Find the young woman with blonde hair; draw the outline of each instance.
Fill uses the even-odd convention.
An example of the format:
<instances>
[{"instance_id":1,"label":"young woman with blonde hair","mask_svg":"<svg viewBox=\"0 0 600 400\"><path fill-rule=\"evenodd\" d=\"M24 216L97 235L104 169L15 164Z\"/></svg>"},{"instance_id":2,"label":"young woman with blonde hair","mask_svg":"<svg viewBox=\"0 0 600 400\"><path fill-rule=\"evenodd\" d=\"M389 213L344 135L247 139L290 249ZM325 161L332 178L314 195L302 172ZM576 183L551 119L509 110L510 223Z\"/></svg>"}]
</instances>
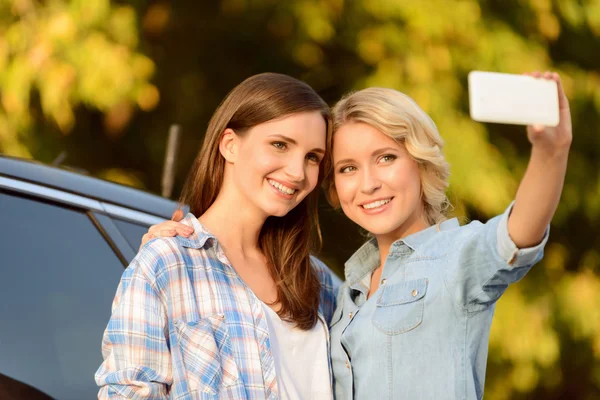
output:
<instances>
[{"instance_id":1,"label":"young woman with blonde hair","mask_svg":"<svg viewBox=\"0 0 600 400\"><path fill-rule=\"evenodd\" d=\"M335 305L334 290L330 271L311 254L320 244L316 188L330 159L324 158L331 131L331 120L327 105L308 85L288 76L268 73L251 77L232 90L218 108L210 121L203 144L185 187L182 199L191 209L180 228L189 237L160 238L146 243L124 273L117 291L102 347L104 361L96 374L100 398L247 399L332 399L328 327Z\"/></svg>"},{"instance_id":2,"label":"young woman with blonde hair","mask_svg":"<svg viewBox=\"0 0 600 400\"><path fill-rule=\"evenodd\" d=\"M336 399L481 399L483 394L489 334L496 302L510 284L521 279L542 256L552 218L561 194L572 136L569 106L557 73L532 73L535 78L555 80L559 89L560 124L556 127L527 127L527 133L532 146L530 161L513 202L503 214L483 224L475 221L461 227L456 219L446 219L449 169L443 155L443 141L432 119L408 96L392 89L370 88L346 95L333 109L334 121L332 164L323 184L331 205L342 209L345 215L370 233L371 237L345 264L345 282L340 289L331 327L331 355L334 374Z\"/></svg>"}]
</instances>

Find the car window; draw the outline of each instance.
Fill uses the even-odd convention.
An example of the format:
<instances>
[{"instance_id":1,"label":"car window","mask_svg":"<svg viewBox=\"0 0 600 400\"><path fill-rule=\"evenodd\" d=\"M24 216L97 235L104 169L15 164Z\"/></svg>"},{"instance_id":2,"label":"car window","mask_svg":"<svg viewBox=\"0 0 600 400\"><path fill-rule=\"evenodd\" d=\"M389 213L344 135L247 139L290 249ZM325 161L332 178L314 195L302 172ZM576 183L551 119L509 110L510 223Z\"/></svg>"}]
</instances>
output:
<instances>
[{"instance_id":1,"label":"car window","mask_svg":"<svg viewBox=\"0 0 600 400\"><path fill-rule=\"evenodd\" d=\"M0 234L0 322L0 374L38 389L57 399L87 399L97 397L97 388L94 381L94 374L102 361L101 350L101 339L110 316L111 304L124 267L85 212L10 194L0 191L0 220L3 228Z\"/></svg>"},{"instance_id":2,"label":"car window","mask_svg":"<svg viewBox=\"0 0 600 400\"><path fill-rule=\"evenodd\" d=\"M112 218L115 224L125 237L129 244L130 244L136 253L139 248L141 243L142 236L148 231L149 227L126 221L115 218Z\"/></svg>"}]
</instances>

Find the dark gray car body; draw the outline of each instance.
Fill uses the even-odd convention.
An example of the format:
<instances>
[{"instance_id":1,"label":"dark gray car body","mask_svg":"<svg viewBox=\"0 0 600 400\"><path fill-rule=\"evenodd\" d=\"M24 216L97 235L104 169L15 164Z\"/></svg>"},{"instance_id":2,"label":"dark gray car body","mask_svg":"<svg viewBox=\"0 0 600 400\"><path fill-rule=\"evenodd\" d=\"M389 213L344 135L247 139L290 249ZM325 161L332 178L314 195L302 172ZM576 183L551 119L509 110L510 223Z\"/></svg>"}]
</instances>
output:
<instances>
[{"instance_id":1,"label":"dark gray car body","mask_svg":"<svg viewBox=\"0 0 600 400\"><path fill-rule=\"evenodd\" d=\"M0 399L90 399L96 397L97 389L93 376L101 361L101 338L110 316L110 307L123 270L135 255L143 234L149 226L169 218L177 206L175 202L138 190L86 176L82 174L10 157L0 156Z\"/></svg>"}]
</instances>

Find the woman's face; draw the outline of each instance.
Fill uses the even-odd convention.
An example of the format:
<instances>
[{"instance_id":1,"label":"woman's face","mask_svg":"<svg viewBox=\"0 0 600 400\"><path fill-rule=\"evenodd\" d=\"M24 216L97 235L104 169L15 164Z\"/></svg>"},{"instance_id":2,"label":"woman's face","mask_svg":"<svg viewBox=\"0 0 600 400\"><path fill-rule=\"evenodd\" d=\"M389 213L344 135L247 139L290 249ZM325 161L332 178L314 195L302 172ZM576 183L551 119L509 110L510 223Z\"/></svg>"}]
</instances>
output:
<instances>
[{"instance_id":1,"label":"woman's face","mask_svg":"<svg viewBox=\"0 0 600 400\"><path fill-rule=\"evenodd\" d=\"M325 154L326 138L326 122L319 111L294 114L275 120L260 124L252 128L245 134L236 138L238 152L233 168L233 178L236 186L249 205L253 205L265 216L284 216L304 199L316 186L318 182L320 164Z\"/></svg>"},{"instance_id":2,"label":"woman's face","mask_svg":"<svg viewBox=\"0 0 600 400\"><path fill-rule=\"evenodd\" d=\"M428 225L423 215L423 207L421 197L421 184L418 163L411 157L403 146L377 129L367 124L351 122L342 125L334 135L333 155L335 187L344 213L353 221L379 238L385 236L395 240L428 227Z\"/></svg>"}]
</instances>

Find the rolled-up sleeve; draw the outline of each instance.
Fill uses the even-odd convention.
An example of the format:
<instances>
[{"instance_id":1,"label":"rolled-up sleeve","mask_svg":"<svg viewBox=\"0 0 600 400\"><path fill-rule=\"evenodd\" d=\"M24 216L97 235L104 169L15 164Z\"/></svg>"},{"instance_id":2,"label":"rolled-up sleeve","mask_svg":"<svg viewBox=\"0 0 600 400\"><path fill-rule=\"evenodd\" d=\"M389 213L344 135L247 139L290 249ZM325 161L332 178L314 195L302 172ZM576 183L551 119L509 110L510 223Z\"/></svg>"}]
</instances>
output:
<instances>
[{"instance_id":1,"label":"rolled-up sleeve","mask_svg":"<svg viewBox=\"0 0 600 400\"><path fill-rule=\"evenodd\" d=\"M508 208L500 217L497 228L497 251L500 257L506 261L506 263L514 268L532 266L542 258L544 248L549 238L549 226L546 230L543 239L538 245L527 248L518 248L510 237L508 230L508 219L512 210L513 202Z\"/></svg>"},{"instance_id":2,"label":"rolled-up sleeve","mask_svg":"<svg viewBox=\"0 0 600 400\"><path fill-rule=\"evenodd\" d=\"M95 375L96 382L100 387L98 399L163 399L168 398L169 389L172 383L172 374L169 348L167 320L160 298L145 272L149 270L147 263L152 262L152 257L142 251L125 271L118 288L112 307L112 314L104 334L102 344L102 353L104 360Z\"/></svg>"}]
</instances>

